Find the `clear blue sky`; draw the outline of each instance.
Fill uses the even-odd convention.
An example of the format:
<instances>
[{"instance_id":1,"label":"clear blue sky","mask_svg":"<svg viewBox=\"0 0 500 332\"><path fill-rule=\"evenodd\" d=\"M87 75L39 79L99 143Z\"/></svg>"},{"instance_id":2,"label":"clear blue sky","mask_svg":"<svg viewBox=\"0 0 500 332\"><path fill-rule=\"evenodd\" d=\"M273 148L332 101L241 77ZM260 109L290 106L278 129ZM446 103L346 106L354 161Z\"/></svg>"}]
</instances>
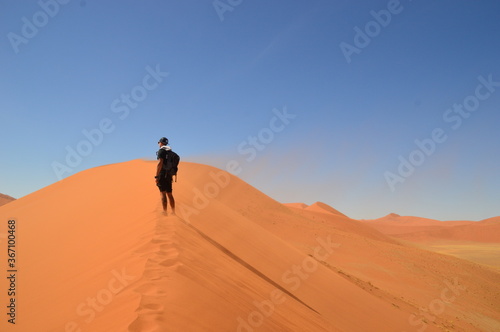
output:
<instances>
[{"instance_id":1,"label":"clear blue sky","mask_svg":"<svg viewBox=\"0 0 500 332\"><path fill-rule=\"evenodd\" d=\"M478 220L500 215L500 133L500 1L431 1L228 0L136 1L59 0L27 1L4 0L0 2L0 156L0 192L18 198L87 168L139 158L154 158L159 136L167 136L182 159L225 168L232 159L240 164L240 177L280 202L325 202L353 218L378 218L391 212L445 220L456 219ZM79 154L68 158L69 150Z\"/></svg>"}]
</instances>

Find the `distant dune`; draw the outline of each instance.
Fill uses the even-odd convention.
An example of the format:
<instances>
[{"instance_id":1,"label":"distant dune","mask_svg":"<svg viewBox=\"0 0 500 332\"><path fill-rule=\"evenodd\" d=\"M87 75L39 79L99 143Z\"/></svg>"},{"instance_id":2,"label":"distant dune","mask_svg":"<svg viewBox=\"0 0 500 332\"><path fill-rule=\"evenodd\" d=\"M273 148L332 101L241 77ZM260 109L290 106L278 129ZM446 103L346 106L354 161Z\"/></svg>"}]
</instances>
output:
<instances>
[{"instance_id":1,"label":"distant dune","mask_svg":"<svg viewBox=\"0 0 500 332\"><path fill-rule=\"evenodd\" d=\"M335 215L342 216L346 217L346 216L337 210L326 204L321 202L317 202L305 208L306 210L320 212L326 213L330 213Z\"/></svg>"},{"instance_id":2,"label":"distant dune","mask_svg":"<svg viewBox=\"0 0 500 332\"><path fill-rule=\"evenodd\" d=\"M478 223L480 223L484 225L496 225L500 223L500 216L496 216L498 217L494 217L482 220Z\"/></svg>"},{"instance_id":3,"label":"distant dune","mask_svg":"<svg viewBox=\"0 0 500 332\"><path fill-rule=\"evenodd\" d=\"M464 241L468 241L486 243L500 243L500 221L493 223L474 222L470 224L447 227L443 227L399 235L398 237L403 239L417 241L443 240Z\"/></svg>"},{"instance_id":4,"label":"distant dune","mask_svg":"<svg viewBox=\"0 0 500 332\"><path fill-rule=\"evenodd\" d=\"M12 197L7 195L3 194L0 193L0 206L4 205L10 202L15 200L16 199Z\"/></svg>"},{"instance_id":5,"label":"distant dune","mask_svg":"<svg viewBox=\"0 0 500 332\"><path fill-rule=\"evenodd\" d=\"M182 162L174 192L177 204L177 216L163 216L160 205L158 191L154 184L155 162L136 160L86 170L1 207L0 220L15 218L17 225L19 261L16 326L0 320L0 331L90 331L94 332L231 331L341 331L345 332L386 331L498 331L500 327L500 272L465 260L408 246L372 227L371 222L353 220L326 204L281 204L234 176L215 168L199 164ZM0 290L7 290L11 281L1 277ZM6 256L1 256L0 266L6 272ZM0 237L0 246L5 247L4 239Z\"/></svg>"},{"instance_id":6,"label":"distant dune","mask_svg":"<svg viewBox=\"0 0 500 332\"><path fill-rule=\"evenodd\" d=\"M330 206L324 203L320 202L316 202L316 203L309 205L309 206L303 203L286 203L282 204L284 205L291 208L301 209L305 209L305 210L318 212L334 214L335 215L347 217L347 216Z\"/></svg>"},{"instance_id":7,"label":"distant dune","mask_svg":"<svg viewBox=\"0 0 500 332\"><path fill-rule=\"evenodd\" d=\"M412 241L430 241L441 240L464 241L495 243L500 243L500 217L496 217L477 222L471 221L440 221L416 217L406 216L400 216L396 214L391 214L383 218L372 220L361 220L371 227L383 233L399 238Z\"/></svg>"},{"instance_id":8,"label":"distant dune","mask_svg":"<svg viewBox=\"0 0 500 332\"><path fill-rule=\"evenodd\" d=\"M400 216L396 214L392 214L375 220L362 220L363 223L381 232L407 244L420 248L461 258L474 262L494 267L500 270L500 217L491 218L477 222L471 221L441 221L416 217Z\"/></svg>"}]
</instances>

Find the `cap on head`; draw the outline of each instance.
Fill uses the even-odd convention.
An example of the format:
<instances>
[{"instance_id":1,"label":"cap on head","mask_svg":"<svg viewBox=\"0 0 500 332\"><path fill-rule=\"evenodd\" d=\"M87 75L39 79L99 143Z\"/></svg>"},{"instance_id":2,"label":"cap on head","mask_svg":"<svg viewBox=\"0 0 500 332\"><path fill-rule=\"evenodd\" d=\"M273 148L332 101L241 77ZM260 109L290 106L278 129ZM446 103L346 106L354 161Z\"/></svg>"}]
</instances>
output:
<instances>
[{"instance_id":1,"label":"cap on head","mask_svg":"<svg viewBox=\"0 0 500 332\"><path fill-rule=\"evenodd\" d=\"M163 137L159 139L158 143L163 143L161 144L167 145L169 141L168 140L166 137Z\"/></svg>"}]
</instances>

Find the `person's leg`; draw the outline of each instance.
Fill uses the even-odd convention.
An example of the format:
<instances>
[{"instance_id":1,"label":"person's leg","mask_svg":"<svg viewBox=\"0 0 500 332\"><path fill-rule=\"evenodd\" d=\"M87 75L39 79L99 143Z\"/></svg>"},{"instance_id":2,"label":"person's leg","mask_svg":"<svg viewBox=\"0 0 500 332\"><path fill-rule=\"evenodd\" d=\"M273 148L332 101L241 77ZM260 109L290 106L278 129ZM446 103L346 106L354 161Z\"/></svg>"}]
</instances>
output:
<instances>
[{"instance_id":1,"label":"person's leg","mask_svg":"<svg viewBox=\"0 0 500 332\"><path fill-rule=\"evenodd\" d=\"M167 212L167 201L166 192L160 192L162 204L164 212Z\"/></svg>"},{"instance_id":2,"label":"person's leg","mask_svg":"<svg viewBox=\"0 0 500 332\"><path fill-rule=\"evenodd\" d=\"M161 201L164 213L166 213L168 204L167 199L167 195L166 197L167 192L171 191L171 185L168 180L165 176L164 174L160 174L160 178L158 182L158 187L160 191Z\"/></svg>"},{"instance_id":3,"label":"person's leg","mask_svg":"<svg viewBox=\"0 0 500 332\"><path fill-rule=\"evenodd\" d=\"M172 210L172 212L175 216L175 202L172 192L167 192L166 194L168 197L169 202L170 200L170 206Z\"/></svg>"}]
</instances>

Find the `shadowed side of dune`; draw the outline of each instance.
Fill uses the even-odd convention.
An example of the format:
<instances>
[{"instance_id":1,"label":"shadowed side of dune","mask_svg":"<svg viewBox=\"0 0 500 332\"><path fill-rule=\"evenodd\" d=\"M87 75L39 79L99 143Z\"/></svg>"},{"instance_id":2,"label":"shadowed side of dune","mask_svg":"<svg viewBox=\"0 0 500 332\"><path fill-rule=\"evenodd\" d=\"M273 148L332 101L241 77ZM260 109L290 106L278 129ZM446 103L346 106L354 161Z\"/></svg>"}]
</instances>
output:
<instances>
[{"instance_id":1,"label":"shadowed side of dune","mask_svg":"<svg viewBox=\"0 0 500 332\"><path fill-rule=\"evenodd\" d=\"M4 205L11 202L15 200L16 199L12 197L7 195L3 194L0 193L0 206Z\"/></svg>"}]
</instances>

